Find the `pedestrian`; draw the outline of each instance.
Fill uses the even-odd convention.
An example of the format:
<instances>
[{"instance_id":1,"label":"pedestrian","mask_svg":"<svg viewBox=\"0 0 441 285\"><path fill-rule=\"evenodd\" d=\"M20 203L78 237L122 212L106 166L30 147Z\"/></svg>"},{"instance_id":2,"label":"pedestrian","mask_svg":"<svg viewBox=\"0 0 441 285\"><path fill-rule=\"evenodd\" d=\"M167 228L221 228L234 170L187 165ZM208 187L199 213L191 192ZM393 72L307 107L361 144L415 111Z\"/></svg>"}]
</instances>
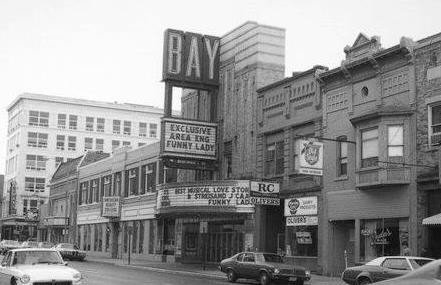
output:
<instances>
[{"instance_id":1,"label":"pedestrian","mask_svg":"<svg viewBox=\"0 0 441 285\"><path fill-rule=\"evenodd\" d=\"M402 255L405 256L410 256L411 254L410 250L408 246L407 242L403 242L402 247Z\"/></svg>"}]
</instances>

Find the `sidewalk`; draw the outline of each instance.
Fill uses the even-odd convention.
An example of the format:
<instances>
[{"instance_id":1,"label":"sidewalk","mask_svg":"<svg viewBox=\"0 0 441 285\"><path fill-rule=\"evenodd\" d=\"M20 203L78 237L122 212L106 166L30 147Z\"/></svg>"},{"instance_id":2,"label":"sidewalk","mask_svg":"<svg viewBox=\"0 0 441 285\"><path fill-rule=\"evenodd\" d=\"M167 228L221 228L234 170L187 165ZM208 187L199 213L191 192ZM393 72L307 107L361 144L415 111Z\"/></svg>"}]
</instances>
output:
<instances>
[{"instance_id":1,"label":"sidewalk","mask_svg":"<svg viewBox=\"0 0 441 285\"><path fill-rule=\"evenodd\" d=\"M217 266L211 264L206 266L206 270L203 270L201 264L191 264L171 263L167 263L151 261L138 261L136 260L132 261L130 265L127 264L127 259L116 259L96 257L87 257L86 262L92 262L106 264L111 264L118 266L142 269L173 274L179 274L192 276L196 276L213 279L222 280L226 280L225 274L217 269ZM330 277L312 274L310 281L304 284L323 285L342 285L346 284L340 278L334 277Z\"/></svg>"}]
</instances>

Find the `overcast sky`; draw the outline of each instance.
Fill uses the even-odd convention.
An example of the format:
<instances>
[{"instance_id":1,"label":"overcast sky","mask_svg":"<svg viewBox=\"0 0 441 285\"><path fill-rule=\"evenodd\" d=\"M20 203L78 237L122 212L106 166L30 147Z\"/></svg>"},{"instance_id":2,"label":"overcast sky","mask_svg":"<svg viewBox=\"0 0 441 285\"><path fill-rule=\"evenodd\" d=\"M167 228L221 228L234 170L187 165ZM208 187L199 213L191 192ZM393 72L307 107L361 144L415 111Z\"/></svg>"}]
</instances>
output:
<instances>
[{"instance_id":1,"label":"overcast sky","mask_svg":"<svg viewBox=\"0 0 441 285\"><path fill-rule=\"evenodd\" d=\"M253 1L231 0L208 1L172 0L159 1L133 0L0 0L0 173L4 173L6 146L7 114L6 107L19 93L28 92L109 101L138 103L163 107L163 86L161 82L163 33L167 27L217 36L221 36L249 19L264 24L286 28L286 74L311 68L315 64L337 67L344 56L343 48L354 41L359 32L363 32L369 36L380 35L383 47L389 47L398 43L401 36L407 36L416 40L441 32L441 0L338 1L258 0Z\"/></svg>"}]
</instances>

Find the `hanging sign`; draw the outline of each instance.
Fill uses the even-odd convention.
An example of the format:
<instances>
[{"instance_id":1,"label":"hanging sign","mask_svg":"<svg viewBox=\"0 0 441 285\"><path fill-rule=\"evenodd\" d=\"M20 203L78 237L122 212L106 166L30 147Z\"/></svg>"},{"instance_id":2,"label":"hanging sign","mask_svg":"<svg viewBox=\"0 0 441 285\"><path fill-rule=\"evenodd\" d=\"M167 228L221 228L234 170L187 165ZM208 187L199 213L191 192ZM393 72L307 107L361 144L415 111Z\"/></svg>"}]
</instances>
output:
<instances>
[{"instance_id":1,"label":"hanging sign","mask_svg":"<svg viewBox=\"0 0 441 285\"><path fill-rule=\"evenodd\" d=\"M286 226L309 226L318 225L318 216L289 216L291 217L286 217Z\"/></svg>"},{"instance_id":2,"label":"hanging sign","mask_svg":"<svg viewBox=\"0 0 441 285\"><path fill-rule=\"evenodd\" d=\"M279 195L280 187L279 183L266 182L262 182L250 181L250 196L255 198L257 198L253 200L254 204L267 205L280 205L280 200Z\"/></svg>"},{"instance_id":3,"label":"hanging sign","mask_svg":"<svg viewBox=\"0 0 441 285\"><path fill-rule=\"evenodd\" d=\"M302 174L322 176L323 174L323 143L306 140L298 140L300 152L299 157L299 167L298 171Z\"/></svg>"},{"instance_id":4,"label":"hanging sign","mask_svg":"<svg viewBox=\"0 0 441 285\"><path fill-rule=\"evenodd\" d=\"M102 200L102 216L105 217L119 217L120 215L120 197L118 196L112 196L110 197L103 197Z\"/></svg>"},{"instance_id":5,"label":"hanging sign","mask_svg":"<svg viewBox=\"0 0 441 285\"><path fill-rule=\"evenodd\" d=\"M284 212L285 216L292 216L313 215L317 215L318 209L318 205L317 196L308 196L310 197L289 198L285 199L285 203Z\"/></svg>"}]
</instances>

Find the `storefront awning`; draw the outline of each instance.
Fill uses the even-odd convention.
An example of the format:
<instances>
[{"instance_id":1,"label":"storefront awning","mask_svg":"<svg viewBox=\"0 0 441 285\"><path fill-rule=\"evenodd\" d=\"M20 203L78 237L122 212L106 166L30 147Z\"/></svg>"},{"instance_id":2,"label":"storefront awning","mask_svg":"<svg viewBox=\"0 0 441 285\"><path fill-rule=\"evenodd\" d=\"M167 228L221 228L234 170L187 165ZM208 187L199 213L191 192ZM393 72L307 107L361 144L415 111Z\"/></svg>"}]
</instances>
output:
<instances>
[{"instance_id":1,"label":"storefront awning","mask_svg":"<svg viewBox=\"0 0 441 285\"><path fill-rule=\"evenodd\" d=\"M423 219L422 224L425 225L437 225L441 226L441 213Z\"/></svg>"}]
</instances>

